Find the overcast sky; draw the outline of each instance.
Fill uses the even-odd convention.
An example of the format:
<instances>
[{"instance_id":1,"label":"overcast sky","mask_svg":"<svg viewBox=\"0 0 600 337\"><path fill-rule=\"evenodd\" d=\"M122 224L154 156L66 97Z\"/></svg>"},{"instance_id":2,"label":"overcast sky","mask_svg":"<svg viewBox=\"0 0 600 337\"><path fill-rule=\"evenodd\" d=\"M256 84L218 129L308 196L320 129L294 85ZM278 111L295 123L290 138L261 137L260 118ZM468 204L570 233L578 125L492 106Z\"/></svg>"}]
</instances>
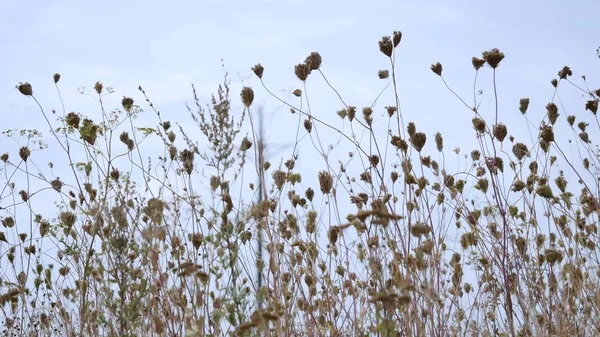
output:
<instances>
[{"instance_id":1,"label":"overcast sky","mask_svg":"<svg viewBox=\"0 0 600 337\"><path fill-rule=\"evenodd\" d=\"M117 90L110 103L117 108L122 96L132 96L144 109L143 99L137 89L140 84L168 120L189 121L185 105L192 102L191 84L196 84L201 98L206 100L223 78L222 59L233 83L233 97L237 104L242 83L255 87L256 101L263 102L269 115L267 137L278 145L292 144L297 120L286 108L268 96L249 69L259 61L265 68L264 80L272 91L289 100L289 91L301 86L292 69L311 52L319 51L323 59L323 71L348 104L360 107L369 106L386 83L377 78L378 69L389 69L389 61L379 52L377 43L382 36L399 29L404 34L397 55L399 91L404 119L415 121L418 128L431 136L438 131L444 133L447 147L467 146L475 140L470 124L472 114L456 101L430 69L431 64L440 61L444 66L444 75L458 93L471 99L473 74L470 58L495 47L507 54L498 71L501 119L511 127L511 120L522 123L518 108L519 97L531 97L531 113L542 113L553 92L549 82L564 65L570 65L576 77L587 74L592 88L600 87L599 61L595 50L600 44L599 1L399 1L291 1L287 0L267 1L155 1L1 0L0 5L0 128L37 128L47 132L47 126L32 101L19 94L14 85L28 81L46 109L60 108L52 80L55 71L63 75L60 84L67 111L78 111L98 117L97 105L92 98L77 94L77 87L90 87L99 80ZM314 114L337 122L335 112L343 107L333 92L325 86L321 78L309 77L308 85ZM478 88L484 91L482 114L491 117L491 70L482 71ZM393 104L389 90L375 108L380 119L384 106ZM3 137L0 141L0 152L16 150L15 144ZM571 113L582 113L582 102L576 93Z\"/></svg>"}]
</instances>

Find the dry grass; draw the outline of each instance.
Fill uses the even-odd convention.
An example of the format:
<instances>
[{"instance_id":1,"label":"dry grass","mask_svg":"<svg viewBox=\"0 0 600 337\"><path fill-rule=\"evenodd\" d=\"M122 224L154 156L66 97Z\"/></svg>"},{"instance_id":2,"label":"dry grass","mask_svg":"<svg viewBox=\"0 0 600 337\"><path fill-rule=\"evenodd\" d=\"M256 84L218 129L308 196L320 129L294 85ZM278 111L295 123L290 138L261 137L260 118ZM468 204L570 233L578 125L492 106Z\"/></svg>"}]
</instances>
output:
<instances>
[{"instance_id":1,"label":"dry grass","mask_svg":"<svg viewBox=\"0 0 600 337\"><path fill-rule=\"evenodd\" d=\"M532 136L514 137L498 112L496 81L504 55L495 48L472 59L475 74L492 71L495 111L480 111L473 83L473 102L455 95L473 121L463 131L473 130L476 141L472 150L446 149L442 134L425 134L401 112L396 79L395 58L402 35L396 32L378 42L381 53L389 60L389 69L377 72L395 97L385 109L384 132L376 128L374 108L347 106L340 94L333 97L343 105L338 114L350 132L312 115L307 80L321 80L329 85L316 52L294 68L301 85L291 103L272 95L290 108L301 132L322 155L322 168L317 177L304 177L295 168L298 157L295 151L278 166L261 160L253 89L242 88L243 112L233 112L227 78L205 109L194 91L194 106L188 108L194 125L166 122L140 86L148 110L156 114L157 128L140 128L133 123L142 110L131 98L122 98L122 109L106 110L104 100L113 91L98 82L93 91L102 113L98 121L66 109L49 114L37 100L31 84L19 84L18 91L36 102L58 145L53 156L71 176L55 178L52 163L43 175L36 157L45 146L39 131L6 131L22 145L1 156L5 182L0 190L0 266L0 297L4 336L586 336L600 334L600 287L598 279L599 151L595 136L600 128L597 114L600 90L587 90L587 82L571 83L572 70L565 66L552 81L555 98L546 105L547 113L539 123L528 119L529 99L514 102L514 116L519 114ZM344 163L333 163L320 138L332 132L353 149ZM577 112L564 111L558 95L563 86L575 87L586 96ZM258 175L266 188L261 202L243 202L242 192L259 188L244 181L244 175ZM258 228L266 251L262 259L254 260ZM56 210L42 215L35 206L56 199ZM453 94L439 62L430 69ZM259 64L252 68L266 90L267 71ZM144 153L143 141L162 146ZM247 121L252 132L245 138L240 133ZM367 143L356 140L362 131L369 135ZM262 288L257 288L256 269L262 274ZM198 180L210 187L210 193L198 187ZM204 139L196 140L196 126ZM57 87L61 76L53 76Z\"/></svg>"}]
</instances>

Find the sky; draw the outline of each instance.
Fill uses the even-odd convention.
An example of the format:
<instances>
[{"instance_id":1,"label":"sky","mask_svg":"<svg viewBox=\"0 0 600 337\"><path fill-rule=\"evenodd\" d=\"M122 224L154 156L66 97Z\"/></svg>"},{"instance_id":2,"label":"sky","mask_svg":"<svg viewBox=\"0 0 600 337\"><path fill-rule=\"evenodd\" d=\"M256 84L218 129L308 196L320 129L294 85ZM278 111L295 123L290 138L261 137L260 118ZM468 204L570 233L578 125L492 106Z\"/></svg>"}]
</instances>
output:
<instances>
[{"instance_id":1,"label":"sky","mask_svg":"<svg viewBox=\"0 0 600 337\"><path fill-rule=\"evenodd\" d=\"M600 62L595 50L600 46L598 18L600 2L591 0L503 1L336 1L257 1L178 1L137 0L121 1L33 0L29 1L1 0L0 9L0 129L37 128L46 133L48 129L34 102L20 94L14 87L20 82L29 82L42 105L48 110L60 107L52 79L54 73L61 73L60 88L68 111L77 111L97 117L99 112L95 100L77 92L78 87L92 88L96 80L116 89L106 104L118 107L122 96L130 96L143 108L147 108L137 88L141 85L166 119L189 123L186 103L193 104L191 84L195 85L202 101L206 102L222 81L224 68L232 81L232 96L239 109L238 93L243 85L255 88L255 101L263 104L267 113L267 140L279 146L293 145L297 119L263 89L250 69L258 62L265 67L264 81L272 92L287 100L292 100L291 91L303 85L294 75L294 65L302 62L313 51L319 52L323 59L322 70L347 103L359 107L369 106L386 84L376 77L378 69L389 69L389 61L379 51L377 41L397 29L404 34L397 52L397 72L402 114L430 136L439 131L444 134L447 147L459 146L470 151L476 139L470 127L472 114L456 100L430 68L432 63L441 62L444 67L444 76L455 91L470 100L473 82L472 57L492 48L498 48L507 55L498 69L497 84L500 97L500 120L520 131L522 119L518 110L519 98L530 97L532 114L541 117L554 92L550 82L564 65L572 66L575 78L588 74L590 88L600 87ZM324 120L340 123L335 113L344 106L319 77L309 77L308 87L313 113ZM482 109L484 116L491 117L491 72L488 68L480 74L477 90L483 90ZM572 115L583 113L581 96L573 91L562 100ZM377 119L383 119L384 106L392 104L392 93L388 90L375 107ZM0 136L0 153L17 150L15 142ZM317 155L310 144L300 150L300 157ZM317 167L299 161L300 165L316 178ZM154 116L140 116L141 123L156 125ZM334 142L339 138L323 129L323 136Z\"/></svg>"}]
</instances>

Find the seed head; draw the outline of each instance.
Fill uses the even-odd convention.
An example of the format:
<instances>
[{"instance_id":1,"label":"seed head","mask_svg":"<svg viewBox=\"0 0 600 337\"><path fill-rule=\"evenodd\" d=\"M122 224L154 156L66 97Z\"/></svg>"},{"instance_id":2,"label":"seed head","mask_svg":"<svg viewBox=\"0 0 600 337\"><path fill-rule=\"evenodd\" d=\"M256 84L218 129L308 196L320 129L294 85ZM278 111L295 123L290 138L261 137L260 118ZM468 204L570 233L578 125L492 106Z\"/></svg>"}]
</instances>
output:
<instances>
[{"instance_id":1,"label":"seed head","mask_svg":"<svg viewBox=\"0 0 600 337\"><path fill-rule=\"evenodd\" d=\"M552 265L556 263L557 262L561 262L563 258L562 253L557 250L553 248L547 248L545 252L545 257L548 262Z\"/></svg>"},{"instance_id":2,"label":"seed head","mask_svg":"<svg viewBox=\"0 0 600 337\"><path fill-rule=\"evenodd\" d=\"M309 119L305 119L304 122L304 126L307 132L310 133L311 133L312 129L312 123Z\"/></svg>"},{"instance_id":3,"label":"seed head","mask_svg":"<svg viewBox=\"0 0 600 337\"><path fill-rule=\"evenodd\" d=\"M0 156L0 160L2 160L5 164L8 161L9 157L8 153L5 153Z\"/></svg>"},{"instance_id":4,"label":"seed head","mask_svg":"<svg viewBox=\"0 0 600 337\"><path fill-rule=\"evenodd\" d=\"M552 127L548 125L544 125L541 130L540 134L540 138L545 141L549 143L554 141L554 133Z\"/></svg>"},{"instance_id":5,"label":"seed head","mask_svg":"<svg viewBox=\"0 0 600 337\"><path fill-rule=\"evenodd\" d=\"M500 63L504 58L505 57L504 53L500 52L497 48L494 48L489 51L482 52L483 58L493 69L497 68Z\"/></svg>"},{"instance_id":6,"label":"seed head","mask_svg":"<svg viewBox=\"0 0 600 337\"><path fill-rule=\"evenodd\" d=\"M522 114L525 114L528 108L530 100L528 99L530 98L521 98L519 104L519 109Z\"/></svg>"},{"instance_id":7,"label":"seed head","mask_svg":"<svg viewBox=\"0 0 600 337\"><path fill-rule=\"evenodd\" d=\"M599 100L589 100L591 101L587 101L585 107L586 110L590 110L594 115L596 115L598 110L598 104Z\"/></svg>"},{"instance_id":8,"label":"seed head","mask_svg":"<svg viewBox=\"0 0 600 337\"><path fill-rule=\"evenodd\" d=\"M553 194L551 188L547 185L541 185L536 189L537 194L546 199L553 198Z\"/></svg>"},{"instance_id":9,"label":"seed head","mask_svg":"<svg viewBox=\"0 0 600 337\"><path fill-rule=\"evenodd\" d=\"M123 97L122 101L122 105L124 109L128 112L130 112L132 107L133 107L134 100L131 98L127 97Z\"/></svg>"},{"instance_id":10,"label":"seed head","mask_svg":"<svg viewBox=\"0 0 600 337\"><path fill-rule=\"evenodd\" d=\"M278 190L282 190L284 184L286 179L287 175L284 171L279 170L272 172L272 176L275 184Z\"/></svg>"},{"instance_id":11,"label":"seed head","mask_svg":"<svg viewBox=\"0 0 600 337\"><path fill-rule=\"evenodd\" d=\"M419 152L421 152L421 151L424 146L426 142L426 136L424 133L418 132L413 135L410 140L411 140L411 143L415 149Z\"/></svg>"},{"instance_id":12,"label":"seed head","mask_svg":"<svg viewBox=\"0 0 600 337\"><path fill-rule=\"evenodd\" d=\"M485 131L486 125L485 121L483 119L479 118L473 118L472 121L472 123L476 131L480 132L478 133L482 133Z\"/></svg>"},{"instance_id":13,"label":"seed head","mask_svg":"<svg viewBox=\"0 0 600 337\"><path fill-rule=\"evenodd\" d=\"M435 141L437 149L440 152L442 152L443 148L443 139L442 135L438 132L435 136Z\"/></svg>"},{"instance_id":14,"label":"seed head","mask_svg":"<svg viewBox=\"0 0 600 337\"><path fill-rule=\"evenodd\" d=\"M241 151L247 151L252 146L252 142L246 137L243 138L245 139L243 139L240 147Z\"/></svg>"},{"instance_id":15,"label":"seed head","mask_svg":"<svg viewBox=\"0 0 600 337\"><path fill-rule=\"evenodd\" d=\"M312 201L314 196L314 191L313 189L309 187L305 192L305 194L306 198L310 201Z\"/></svg>"},{"instance_id":16,"label":"seed head","mask_svg":"<svg viewBox=\"0 0 600 337\"><path fill-rule=\"evenodd\" d=\"M103 84L99 81L97 81L94 86L95 91L99 94L101 94L103 90Z\"/></svg>"},{"instance_id":17,"label":"seed head","mask_svg":"<svg viewBox=\"0 0 600 337\"><path fill-rule=\"evenodd\" d=\"M246 107L251 107L249 106L253 103L254 97L254 93L252 88L248 87L244 87L242 90L240 95L243 103Z\"/></svg>"},{"instance_id":18,"label":"seed head","mask_svg":"<svg viewBox=\"0 0 600 337\"><path fill-rule=\"evenodd\" d=\"M437 63L431 65L431 70L436 74L439 76L442 76L442 71L443 69L441 63L437 62Z\"/></svg>"},{"instance_id":19,"label":"seed head","mask_svg":"<svg viewBox=\"0 0 600 337\"><path fill-rule=\"evenodd\" d=\"M558 73L558 75L560 79L565 79L570 76L572 76L572 72L570 68L568 66L564 66Z\"/></svg>"},{"instance_id":20,"label":"seed head","mask_svg":"<svg viewBox=\"0 0 600 337\"><path fill-rule=\"evenodd\" d=\"M573 126L576 119L577 118L573 115L569 115L567 118L567 120L570 126Z\"/></svg>"},{"instance_id":21,"label":"seed head","mask_svg":"<svg viewBox=\"0 0 600 337\"><path fill-rule=\"evenodd\" d=\"M410 136L412 137L416 132L416 127L414 123L415 122L409 122L409 123L407 127L407 131L409 135Z\"/></svg>"},{"instance_id":22,"label":"seed head","mask_svg":"<svg viewBox=\"0 0 600 337\"><path fill-rule=\"evenodd\" d=\"M551 83L554 88L557 88L558 82L558 80L557 79L553 79L552 78Z\"/></svg>"},{"instance_id":23,"label":"seed head","mask_svg":"<svg viewBox=\"0 0 600 337\"><path fill-rule=\"evenodd\" d=\"M388 113L388 116L391 117L392 117L397 110L397 107L393 106L388 106L386 107L385 107Z\"/></svg>"},{"instance_id":24,"label":"seed head","mask_svg":"<svg viewBox=\"0 0 600 337\"><path fill-rule=\"evenodd\" d=\"M295 66L295 73L298 78L302 81L306 81L307 78L310 73L310 68L305 64L299 64Z\"/></svg>"},{"instance_id":25,"label":"seed head","mask_svg":"<svg viewBox=\"0 0 600 337\"><path fill-rule=\"evenodd\" d=\"M78 114L74 112L69 112L71 113L68 113L65 120L68 126L75 128L79 128L80 118Z\"/></svg>"},{"instance_id":26,"label":"seed head","mask_svg":"<svg viewBox=\"0 0 600 337\"><path fill-rule=\"evenodd\" d=\"M22 160L26 162L31 153L28 147L23 146L25 147L21 147L19 151L19 156L20 156Z\"/></svg>"},{"instance_id":27,"label":"seed head","mask_svg":"<svg viewBox=\"0 0 600 337\"><path fill-rule=\"evenodd\" d=\"M559 116L558 112L558 108L555 103L550 103L546 105L546 107L550 124L554 125L556 121L558 116Z\"/></svg>"},{"instance_id":28,"label":"seed head","mask_svg":"<svg viewBox=\"0 0 600 337\"><path fill-rule=\"evenodd\" d=\"M60 81L61 75L57 73L56 73L53 75L53 79L55 84L58 83L59 79Z\"/></svg>"},{"instance_id":29,"label":"seed head","mask_svg":"<svg viewBox=\"0 0 600 337\"><path fill-rule=\"evenodd\" d=\"M119 179L120 175L120 173L118 169L115 168L114 167L112 171L111 169L110 176L111 178L116 181Z\"/></svg>"},{"instance_id":30,"label":"seed head","mask_svg":"<svg viewBox=\"0 0 600 337\"><path fill-rule=\"evenodd\" d=\"M484 59L476 57L472 57L472 64L475 69L475 70L479 70L485 63L486 62Z\"/></svg>"},{"instance_id":31,"label":"seed head","mask_svg":"<svg viewBox=\"0 0 600 337\"><path fill-rule=\"evenodd\" d=\"M63 185L64 185L63 182L58 179L54 179L56 180L51 181L51 184L52 188L58 192L60 192Z\"/></svg>"},{"instance_id":32,"label":"seed head","mask_svg":"<svg viewBox=\"0 0 600 337\"><path fill-rule=\"evenodd\" d=\"M501 123L494 126L493 131L494 137L496 137L500 142L504 142L503 141L507 135L507 128L503 123L502 125Z\"/></svg>"},{"instance_id":33,"label":"seed head","mask_svg":"<svg viewBox=\"0 0 600 337\"><path fill-rule=\"evenodd\" d=\"M398 46L401 41L402 37L402 33L399 31L394 31L393 34L393 44L394 48Z\"/></svg>"},{"instance_id":34,"label":"seed head","mask_svg":"<svg viewBox=\"0 0 600 337\"><path fill-rule=\"evenodd\" d=\"M258 63L251 69L259 79L262 79L263 73L264 71L264 67L259 63Z\"/></svg>"},{"instance_id":35,"label":"seed head","mask_svg":"<svg viewBox=\"0 0 600 337\"><path fill-rule=\"evenodd\" d=\"M321 171L318 176L319 184L320 184L320 188L323 194L329 194L333 186L333 178L331 174L329 172L325 171Z\"/></svg>"},{"instance_id":36,"label":"seed head","mask_svg":"<svg viewBox=\"0 0 600 337\"><path fill-rule=\"evenodd\" d=\"M303 92L299 89L295 89L293 92L293 94L297 97L301 97L302 93Z\"/></svg>"},{"instance_id":37,"label":"seed head","mask_svg":"<svg viewBox=\"0 0 600 337\"><path fill-rule=\"evenodd\" d=\"M527 145L522 143L516 143L513 147L512 151L515 156L520 160L527 156L529 152L528 149Z\"/></svg>"},{"instance_id":38,"label":"seed head","mask_svg":"<svg viewBox=\"0 0 600 337\"><path fill-rule=\"evenodd\" d=\"M379 43L379 48L382 53L387 56L390 57L392 56L394 46L389 36L383 36Z\"/></svg>"},{"instance_id":39,"label":"seed head","mask_svg":"<svg viewBox=\"0 0 600 337\"><path fill-rule=\"evenodd\" d=\"M320 67L322 62L322 58L318 52L312 52L305 60L305 64L307 65L310 70L318 70Z\"/></svg>"},{"instance_id":40,"label":"seed head","mask_svg":"<svg viewBox=\"0 0 600 337\"><path fill-rule=\"evenodd\" d=\"M356 107L352 106L351 105L348 109L347 114L350 122L352 122L355 117L356 113Z\"/></svg>"},{"instance_id":41,"label":"seed head","mask_svg":"<svg viewBox=\"0 0 600 337\"><path fill-rule=\"evenodd\" d=\"M381 79L387 79L389 76L389 71L387 70L379 70L378 73L378 77Z\"/></svg>"},{"instance_id":42,"label":"seed head","mask_svg":"<svg viewBox=\"0 0 600 337\"><path fill-rule=\"evenodd\" d=\"M27 82L23 83L19 83L19 84L17 87L20 93L26 96L31 96L32 94L32 85Z\"/></svg>"},{"instance_id":43,"label":"seed head","mask_svg":"<svg viewBox=\"0 0 600 337\"><path fill-rule=\"evenodd\" d=\"M478 161L480 159L481 153L477 150L473 150L471 153L471 159L474 161Z\"/></svg>"}]
</instances>

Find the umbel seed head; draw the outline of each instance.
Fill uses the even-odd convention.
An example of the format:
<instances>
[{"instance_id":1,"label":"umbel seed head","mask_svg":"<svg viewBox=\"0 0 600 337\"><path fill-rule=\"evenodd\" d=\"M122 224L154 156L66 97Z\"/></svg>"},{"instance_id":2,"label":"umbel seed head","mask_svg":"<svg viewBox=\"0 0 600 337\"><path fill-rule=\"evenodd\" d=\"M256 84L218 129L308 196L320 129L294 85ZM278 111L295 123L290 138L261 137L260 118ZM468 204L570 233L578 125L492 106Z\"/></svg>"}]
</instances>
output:
<instances>
[{"instance_id":1,"label":"umbel seed head","mask_svg":"<svg viewBox=\"0 0 600 337\"><path fill-rule=\"evenodd\" d=\"M19 84L17 87L20 93L26 96L31 96L32 94L32 85L27 82L23 83L19 83Z\"/></svg>"},{"instance_id":2,"label":"umbel seed head","mask_svg":"<svg viewBox=\"0 0 600 337\"><path fill-rule=\"evenodd\" d=\"M494 48L489 51L482 52L483 58L493 69L497 68L500 63L504 58L505 57L504 53L500 52L497 48Z\"/></svg>"},{"instance_id":3,"label":"umbel seed head","mask_svg":"<svg viewBox=\"0 0 600 337\"><path fill-rule=\"evenodd\" d=\"M317 70L319 69L322 62L322 58L318 52L313 52L306 58L305 63L309 68L311 70Z\"/></svg>"},{"instance_id":4,"label":"umbel seed head","mask_svg":"<svg viewBox=\"0 0 600 337\"><path fill-rule=\"evenodd\" d=\"M379 48L382 53L387 56L390 57L392 56L394 46L389 36L383 36L379 43Z\"/></svg>"},{"instance_id":5,"label":"umbel seed head","mask_svg":"<svg viewBox=\"0 0 600 337\"><path fill-rule=\"evenodd\" d=\"M101 94L103 89L103 84L99 81L97 81L94 86L95 91L99 94Z\"/></svg>"},{"instance_id":6,"label":"umbel seed head","mask_svg":"<svg viewBox=\"0 0 600 337\"><path fill-rule=\"evenodd\" d=\"M475 70L479 70L485 63L485 60L477 57L472 57L472 65L474 66Z\"/></svg>"},{"instance_id":7,"label":"umbel seed head","mask_svg":"<svg viewBox=\"0 0 600 337\"><path fill-rule=\"evenodd\" d=\"M58 81L60 80L61 75L57 73L56 72L53 76L53 79L55 84L59 82Z\"/></svg>"},{"instance_id":8,"label":"umbel seed head","mask_svg":"<svg viewBox=\"0 0 600 337\"><path fill-rule=\"evenodd\" d=\"M263 74L264 70L264 67L259 63L258 63L251 69L259 79L262 79Z\"/></svg>"},{"instance_id":9,"label":"umbel seed head","mask_svg":"<svg viewBox=\"0 0 600 337\"><path fill-rule=\"evenodd\" d=\"M565 79L570 76L572 76L572 72L569 66L564 66L558 73L559 78L561 79Z\"/></svg>"},{"instance_id":10,"label":"umbel seed head","mask_svg":"<svg viewBox=\"0 0 600 337\"><path fill-rule=\"evenodd\" d=\"M299 64L295 66L295 73L298 78L302 81L306 81L307 78L310 73L310 68L305 64Z\"/></svg>"},{"instance_id":11,"label":"umbel seed head","mask_svg":"<svg viewBox=\"0 0 600 337\"><path fill-rule=\"evenodd\" d=\"M442 71L443 69L441 63L437 62L437 63L431 65L431 70L436 74L439 76L442 76Z\"/></svg>"},{"instance_id":12,"label":"umbel seed head","mask_svg":"<svg viewBox=\"0 0 600 337\"><path fill-rule=\"evenodd\" d=\"M124 109L128 112L130 112L134 102L132 98L126 97L125 96L122 100L122 105Z\"/></svg>"},{"instance_id":13,"label":"umbel seed head","mask_svg":"<svg viewBox=\"0 0 600 337\"><path fill-rule=\"evenodd\" d=\"M398 46L402 38L402 33L399 31L394 31L393 34L393 44L394 48Z\"/></svg>"},{"instance_id":14,"label":"umbel seed head","mask_svg":"<svg viewBox=\"0 0 600 337\"><path fill-rule=\"evenodd\" d=\"M244 87L242 90L240 95L243 103L246 107L251 107L249 106L253 103L254 97L254 93L252 88L248 87Z\"/></svg>"}]
</instances>

